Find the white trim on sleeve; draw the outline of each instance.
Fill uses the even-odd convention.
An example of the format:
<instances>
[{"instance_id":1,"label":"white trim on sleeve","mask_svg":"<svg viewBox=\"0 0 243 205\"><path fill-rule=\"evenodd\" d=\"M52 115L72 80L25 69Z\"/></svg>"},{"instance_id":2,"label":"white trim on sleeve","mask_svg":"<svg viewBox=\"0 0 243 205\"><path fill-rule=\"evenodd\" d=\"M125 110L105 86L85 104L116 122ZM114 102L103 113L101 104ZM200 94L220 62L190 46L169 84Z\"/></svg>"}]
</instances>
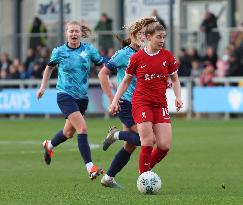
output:
<instances>
[{"instance_id":1,"label":"white trim on sleeve","mask_svg":"<svg viewBox=\"0 0 243 205\"><path fill-rule=\"evenodd\" d=\"M168 75L172 75L178 72L178 68L177 70L170 74Z\"/></svg>"},{"instance_id":2,"label":"white trim on sleeve","mask_svg":"<svg viewBox=\"0 0 243 205\"><path fill-rule=\"evenodd\" d=\"M126 72L127 75L132 76L133 76L133 75Z\"/></svg>"}]
</instances>

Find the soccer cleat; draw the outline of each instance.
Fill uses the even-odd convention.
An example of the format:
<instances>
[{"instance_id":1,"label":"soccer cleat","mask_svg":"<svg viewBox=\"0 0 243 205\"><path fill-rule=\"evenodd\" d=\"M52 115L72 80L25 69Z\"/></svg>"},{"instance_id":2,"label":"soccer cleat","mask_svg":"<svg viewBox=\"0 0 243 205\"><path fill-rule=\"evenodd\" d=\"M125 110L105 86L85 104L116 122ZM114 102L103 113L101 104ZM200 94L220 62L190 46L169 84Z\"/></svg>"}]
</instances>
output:
<instances>
[{"instance_id":1,"label":"soccer cleat","mask_svg":"<svg viewBox=\"0 0 243 205\"><path fill-rule=\"evenodd\" d=\"M45 140L42 144L44 149L44 153L43 158L44 162L48 165L50 165L51 161L51 159L54 154L53 150L49 150L48 147L48 140Z\"/></svg>"},{"instance_id":2,"label":"soccer cleat","mask_svg":"<svg viewBox=\"0 0 243 205\"><path fill-rule=\"evenodd\" d=\"M114 178L109 179L108 181L105 177L104 175L101 180L101 185L105 187L114 188L121 188L121 186L116 182Z\"/></svg>"},{"instance_id":3,"label":"soccer cleat","mask_svg":"<svg viewBox=\"0 0 243 205\"><path fill-rule=\"evenodd\" d=\"M114 138L114 136L115 132L120 131L114 126L113 126L109 128L108 133L103 143L103 150L106 151L108 149L110 145L114 143L117 139Z\"/></svg>"},{"instance_id":4,"label":"soccer cleat","mask_svg":"<svg viewBox=\"0 0 243 205\"><path fill-rule=\"evenodd\" d=\"M90 172L89 173L89 178L92 180L96 179L99 175L104 174L104 170L100 168L96 167L98 166L93 165L93 167L92 167Z\"/></svg>"}]
</instances>

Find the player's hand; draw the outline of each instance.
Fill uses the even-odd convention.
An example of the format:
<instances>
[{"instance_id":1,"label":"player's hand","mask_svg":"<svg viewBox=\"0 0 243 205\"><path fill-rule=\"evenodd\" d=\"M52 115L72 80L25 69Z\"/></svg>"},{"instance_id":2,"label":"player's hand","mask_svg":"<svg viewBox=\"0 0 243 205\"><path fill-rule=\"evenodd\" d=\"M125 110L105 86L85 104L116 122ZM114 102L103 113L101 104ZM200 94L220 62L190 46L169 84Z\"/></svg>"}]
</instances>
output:
<instances>
[{"instance_id":1,"label":"player's hand","mask_svg":"<svg viewBox=\"0 0 243 205\"><path fill-rule=\"evenodd\" d=\"M182 109L180 108L183 108L183 103L181 99L176 98L175 103L177 113L178 112Z\"/></svg>"},{"instance_id":2,"label":"player's hand","mask_svg":"<svg viewBox=\"0 0 243 205\"><path fill-rule=\"evenodd\" d=\"M123 103L123 100L119 99L119 106L120 108L120 104Z\"/></svg>"},{"instance_id":3,"label":"player's hand","mask_svg":"<svg viewBox=\"0 0 243 205\"><path fill-rule=\"evenodd\" d=\"M45 89L41 88L37 91L37 92L36 96L38 100L44 95Z\"/></svg>"},{"instance_id":4,"label":"player's hand","mask_svg":"<svg viewBox=\"0 0 243 205\"><path fill-rule=\"evenodd\" d=\"M109 112L114 116L116 114L120 111L120 107L118 102L116 103L117 102L112 102L109 108Z\"/></svg>"}]
</instances>

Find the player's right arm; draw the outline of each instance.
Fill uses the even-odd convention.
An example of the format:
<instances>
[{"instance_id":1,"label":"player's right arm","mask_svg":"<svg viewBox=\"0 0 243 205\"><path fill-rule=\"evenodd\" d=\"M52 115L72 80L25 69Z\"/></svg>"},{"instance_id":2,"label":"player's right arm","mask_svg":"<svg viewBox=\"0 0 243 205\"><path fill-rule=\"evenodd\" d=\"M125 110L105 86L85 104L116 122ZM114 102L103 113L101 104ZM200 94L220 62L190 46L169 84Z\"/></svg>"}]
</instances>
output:
<instances>
[{"instance_id":1,"label":"player's right arm","mask_svg":"<svg viewBox=\"0 0 243 205\"><path fill-rule=\"evenodd\" d=\"M43 95L45 91L47 84L47 83L50 78L52 72L55 67L60 61L59 53L57 48L54 48L52 52L50 60L43 73L43 76L40 88L39 89L37 92L37 99L39 100Z\"/></svg>"},{"instance_id":2,"label":"player's right arm","mask_svg":"<svg viewBox=\"0 0 243 205\"><path fill-rule=\"evenodd\" d=\"M128 88L132 80L133 76L136 72L136 66L137 68L135 57L134 59L134 55L132 55L129 60L129 61L124 78L123 79L117 90L117 91L109 108L109 112L114 115L115 114L120 110L119 104L119 100L126 91Z\"/></svg>"},{"instance_id":3,"label":"player's right arm","mask_svg":"<svg viewBox=\"0 0 243 205\"><path fill-rule=\"evenodd\" d=\"M116 93L109 108L109 112L113 115L114 115L118 112L119 112L120 109L119 104L119 100L126 91L130 84L132 80L132 75L126 73L121 83L118 88Z\"/></svg>"},{"instance_id":4,"label":"player's right arm","mask_svg":"<svg viewBox=\"0 0 243 205\"><path fill-rule=\"evenodd\" d=\"M109 79L109 76L111 72L108 68L104 65L100 71L98 75L100 81L101 87L104 93L108 96L110 104L111 104L114 96L113 95L111 87L111 83Z\"/></svg>"},{"instance_id":5,"label":"player's right arm","mask_svg":"<svg viewBox=\"0 0 243 205\"><path fill-rule=\"evenodd\" d=\"M117 69L120 69L123 65L124 54L123 50L120 50L116 52L111 58L102 68L98 75L101 85L103 92L107 95L109 99L109 103L111 104L114 97L111 87L112 87L112 84L109 79L109 75L110 75L112 71L117 71Z\"/></svg>"},{"instance_id":6,"label":"player's right arm","mask_svg":"<svg viewBox=\"0 0 243 205\"><path fill-rule=\"evenodd\" d=\"M43 95L45 91L48 81L50 78L51 74L53 70L53 67L52 67L48 65L47 65L43 73L43 76L40 88L39 89L37 92L37 99L39 100Z\"/></svg>"}]
</instances>

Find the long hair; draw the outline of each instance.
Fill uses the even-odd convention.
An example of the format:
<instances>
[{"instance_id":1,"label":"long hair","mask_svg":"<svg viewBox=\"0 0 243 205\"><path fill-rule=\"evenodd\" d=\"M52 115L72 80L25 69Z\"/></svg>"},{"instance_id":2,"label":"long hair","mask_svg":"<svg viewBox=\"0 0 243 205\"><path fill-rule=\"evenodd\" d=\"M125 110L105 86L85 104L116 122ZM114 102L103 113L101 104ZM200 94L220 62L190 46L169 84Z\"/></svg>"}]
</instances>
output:
<instances>
[{"instance_id":1,"label":"long hair","mask_svg":"<svg viewBox=\"0 0 243 205\"><path fill-rule=\"evenodd\" d=\"M131 39L130 38L124 39L120 38L117 34L112 35L121 43L122 48L123 48L130 45L131 43Z\"/></svg>"},{"instance_id":2,"label":"long hair","mask_svg":"<svg viewBox=\"0 0 243 205\"><path fill-rule=\"evenodd\" d=\"M91 34L92 33L91 29L87 26L83 24L79 23L81 22L75 21L69 21L66 25L65 27L67 32L68 27L71 25L76 25L80 27L81 33L81 37L84 38L88 38Z\"/></svg>"},{"instance_id":3,"label":"long hair","mask_svg":"<svg viewBox=\"0 0 243 205\"><path fill-rule=\"evenodd\" d=\"M165 31L165 28L158 22L154 22L146 26L145 31L145 35L149 35L148 34L152 35L157 31Z\"/></svg>"},{"instance_id":4,"label":"long hair","mask_svg":"<svg viewBox=\"0 0 243 205\"><path fill-rule=\"evenodd\" d=\"M91 29L86 25L81 25L82 37L84 38L88 38L92 33Z\"/></svg>"},{"instance_id":5,"label":"long hair","mask_svg":"<svg viewBox=\"0 0 243 205\"><path fill-rule=\"evenodd\" d=\"M123 29L127 29L129 33L130 37L126 39L121 39L118 35L114 35L121 43L123 48L124 47L130 45L132 41L137 42L138 42L137 38L137 34L141 29L154 22L158 22L156 18L157 17L144 17L142 18L137 20L127 25L125 25L124 24Z\"/></svg>"},{"instance_id":6,"label":"long hair","mask_svg":"<svg viewBox=\"0 0 243 205\"><path fill-rule=\"evenodd\" d=\"M152 23L158 22L156 18L157 17L144 17L140 19L139 19L132 23L124 27L127 29L128 29L131 39L131 40L136 42L138 41L137 38L137 33L142 29Z\"/></svg>"}]
</instances>

